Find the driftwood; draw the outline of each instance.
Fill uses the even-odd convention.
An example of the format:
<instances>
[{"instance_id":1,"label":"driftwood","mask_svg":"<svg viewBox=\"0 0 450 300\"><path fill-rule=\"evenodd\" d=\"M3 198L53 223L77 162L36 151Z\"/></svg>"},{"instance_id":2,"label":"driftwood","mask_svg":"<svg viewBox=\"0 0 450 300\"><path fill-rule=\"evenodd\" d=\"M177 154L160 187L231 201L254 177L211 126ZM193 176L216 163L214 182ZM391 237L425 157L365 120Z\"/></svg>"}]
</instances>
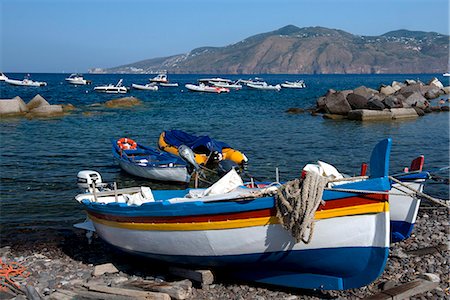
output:
<instances>
[{"instance_id":1,"label":"driftwood","mask_svg":"<svg viewBox=\"0 0 450 300\"><path fill-rule=\"evenodd\" d=\"M124 296L131 296L140 299L163 300L170 300L170 296L165 293L161 293L145 291L141 291L129 289L120 288L116 287L110 287L101 285L91 284L84 285L91 291L99 292L108 294Z\"/></svg>"},{"instance_id":2,"label":"driftwood","mask_svg":"<svg viewBox=\"0 0 450 300\"><path fill-rule=\"evenodd\" d=\"M213 273L209 270L191 270L182 268L174 267L169 267L169 272L174 275L178 276L182 278L186 278L200 283L206 285L212 284L214 282L214 278Z\"/></svg>"},{"instance_id":3,"label":"driftwood","mask_svg":"<svg viewBox=\"0 0 450 300\"><path fill-rule=\"evenodd\" d=\"M50 295L48 299L51 300L71 300L75 299L96 300L129 300L144 299L148 298L137 298L133 296L116 295L112 294L82 290L71 290L59 289Z\"/></svg>"},{"instance_id":4,"label":"driftwood","mask_svg":"<svg viewBox=\"0 0 450 300\"><path fill-rule=\"evenodd\" d=\"M364 299L371 300L397 300L408 299L412 296L426 292L430 291L438 287L439 282L433 282L426 280L422 279L418 279L413 281L388 289L379 293L366 298Z\"/></svg>"},{"instance_id":5,"label":"driftwood","mask_svg":"<svg viewBox=\"0 0 450 300\"><path fill-rule=\"evenodd\" d=\"M185 280L174 282L158 282L146 280L139 280L129 283L129 285L140 288L140 289L148 291L153 291L165 293L169 295L172 298L180 300L188 299L192 293L192 282L186 279Z\"/></svg>"}]
</instances>

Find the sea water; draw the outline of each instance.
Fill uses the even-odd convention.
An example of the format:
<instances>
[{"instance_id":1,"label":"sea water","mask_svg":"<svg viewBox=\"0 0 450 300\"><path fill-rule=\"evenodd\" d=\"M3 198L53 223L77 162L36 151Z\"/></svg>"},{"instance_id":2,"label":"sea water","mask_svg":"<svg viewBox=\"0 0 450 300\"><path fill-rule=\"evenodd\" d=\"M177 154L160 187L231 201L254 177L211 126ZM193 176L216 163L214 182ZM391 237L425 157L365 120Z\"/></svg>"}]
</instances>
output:
<instances>
[{"instance_id":1,"label":"sea water","mask_svg":"<svg viewBox=\"0 0 450 300\"><path fill-rule=\"evenodd\" d=\"M86 75L85 79L92 80L93 85L73 86L63 80L70 74L32 74L32 79L49 83L44 87L14 87L0 81L1 99L19 96L27 103L38 93L52 104L73 104L77 109L63 117L47 119L2 118L0 122L0 178L0 224L2 240L28 232L49 232L73 228L71 225L84 219L84 214L74 197L79 191L76 184L76 173L84 168L100 171L104 182L117 181L119 188L146 184L153 189L179 189L185 186L151 182L128 175L112 161L110 138L129 137L143 144L156 147L159 135L163 130L178 129L197 135L206 135L225 142L244 153L249 159L249 172L261 180L275 181L275 168L279 169L281 180L288 180L299 176L304 165L321 160L335 165L339 171L352 175L359 173L361 163L369 161L371 150L378 141L390 136L393 140L389 172L396 173L407 167L416 156L425 154L425 170L449 166L449 114L445 112L428 114L416 119L385 122L367 122L327 120L309 113L289 114L285 111L291 107L307 108L314 107L317 99L330 89L341 90L355 88L362 85L376 89L382 84L389 84L394 80L417 79L426 82L436 76L447 86L449 80L436 74L396 75L258 75L271 84L304 79L307 89L283 89L279 92L244 89L223 94L192 93L186 90L183 84L194 83L200 78L221 76L233 79L247 79L252 76L202 75L169 75L170 80L181 85L176 88L160 88L157 92L132 90L126 95L95 93L92 88L99 85L115 83L122 77L124 85L129 87L132 83L145 84L152 75ZM143 104L132 108L112 109L97 105L124 96L134 96L142 100ZM425 192L440 198L449 199L448 186L431 182L425 186ZM10 78L21 79L24 74L7 74ZM448 171L442 174L448 178Z\"/></svg>"}]
</instances>

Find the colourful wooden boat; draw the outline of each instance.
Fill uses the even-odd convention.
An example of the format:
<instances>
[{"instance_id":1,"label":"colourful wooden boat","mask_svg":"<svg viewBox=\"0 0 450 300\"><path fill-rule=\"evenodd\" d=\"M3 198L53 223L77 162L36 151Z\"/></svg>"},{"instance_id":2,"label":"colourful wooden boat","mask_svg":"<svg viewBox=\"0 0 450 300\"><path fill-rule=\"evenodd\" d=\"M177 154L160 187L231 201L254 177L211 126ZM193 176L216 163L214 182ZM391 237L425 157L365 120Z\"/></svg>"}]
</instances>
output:
<instances>
[{"instance_id":1,"label":"colourful wooden boat","mask_svg":"<svg viewBox=\"0 0 450 300\"><path fill-rule=\"evenodd\" d=\"M259 189L239 188L228 193L194 198L186 196L193 190L175 190L155 191L149 196L148 190L135 189L141 200L142 205L128 205L126 200L135 196L125 197L120 190L116 191L80 194L75 199L80 202L95 226L96 233L108 243L125 251L171 263L185 264L202 267L218 267L232 270L236 276L249 280L283 286L312 289L337 290L356 288L369 284L383 272L389 251L389 218L388 191L390 187L388 175L391 140L387 139L375 146L371 159L371 177L366 180L339 185L331 190L325 190L322 197L324 202L315 213L315 224L312 238L308 244L297 242L282 226L276 216L274 196L265 194Z\"/></svg>"}]
</instances>

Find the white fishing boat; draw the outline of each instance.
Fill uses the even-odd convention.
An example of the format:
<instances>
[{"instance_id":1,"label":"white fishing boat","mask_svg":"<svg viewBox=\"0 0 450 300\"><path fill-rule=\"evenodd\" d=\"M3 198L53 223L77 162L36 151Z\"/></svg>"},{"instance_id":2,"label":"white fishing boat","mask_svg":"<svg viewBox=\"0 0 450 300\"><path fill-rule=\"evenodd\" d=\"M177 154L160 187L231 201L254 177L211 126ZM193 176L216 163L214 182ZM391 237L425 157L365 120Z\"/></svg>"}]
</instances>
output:
<instances>
[{"instance_id":1,"label":"white fishing boat","mask_svg":"<svg viewBox=\"0 0 450 300\"><path fill-rule=\"evenodd\" d=\"M116 85L108 84L110 85L99 86L94 88L94 91L108 93L127 93L128 89L126 87L122 86L123 79L120 79Z\"/></svg>"},{"instance_id":2,"label":"white fishing boat","mask_svg":"<svg viewBox=\"0 0 450 300\"><path fill-rule=\"evenodd\" d=\"M159 74L153 78L148 80L150 80L150 82L164 83L168 83L169 81L167 75L167 73L161 73Z\"/></svg>"},{"instance_id":3,"label":"white fishing boat","mask_svg":"<svg viewBox=\"0 0 450 300\"><path fill-rule=\"evenodd\" d=\"M255 83L247 83L247 86L254 89L263 90L274 90L278 91L281 90L281 86L279 84L275 85L270 85L265 82L257 82Z\"/></svg>"},{"instance_id":4,"label":"white fishing boat","mask_svg":"<svg viewBox=\"0 0 450 300\"><path fill-rule=\"evenodd\" d=\"M66 81L71 84L76 85L84 85L93 83L89 80L86 80L84 79L82 74L72 73L69 77L65 78Z\"/></svg>"},{"instance_id":5,"label":"white fishing boat","mask_svg":"<svg viewBox=\"0 0 450 300\"><path fill-rule=\"evenodd\" d=\"M132 84L132 88L140 90L145 90L156 91L158 90L158 86L154 83L150 83L150 84L141 85L137 84Z\"/></svg>"},{"instance_id":6,"label":"white fishing boat","mask_svg":"<svg viewBox=\"0 0 450 300\"><path fill-rule=\"evenodd\" d=\"M229 92L229 89L220 87L209 86L202 83L198 84L200 85L188 84L186 84L185 87L189 90L195 92L199 92L216 93L220 93Z\"/></svg>"},{"instance_id":7,"label":"white fishing boat","mask_svg":"<svg viewBox=\"0 0 450 300\"><path fill-rule=\"evenodd\" d=\"M5 74L0 72L0 81L4 81L9 78L5 75Z\"/></svg>"},{"instance_id":8,"label":"white fishing boat","mask_svg":"<svg viewBox=\"0 0 450 300\"><path fill-rule=\"evenodd\" d=\"M306 88L306 85L303 80L299 80L297 81L292 82L288 81L286 81L280 85L284 88L288 88L299 89Z\"/></svg>"},{"instance_id":9,"label":"white fishing boat","mask_svg":"<svg viewBox=\"0 0 450 300\"><path fill-rule=\"evenodd\" d=\"M5 79L5 82L12 85L19 86L28 86L35 87L46 86L47 84L46 82L42 82L34 81L30 79L27 77L26 76L23 80Z\"/></svg>"},{"instance_id":10,"label":"white fishing boat","mask_svg":"<svg viewBox=\"0 0 450 300\"><path fill-rule=\"evenodd\" d=\"M443 76L448 77L450 76L450 73L448 72L447 72L443 74Z\"/></svg>"}]
</instances>

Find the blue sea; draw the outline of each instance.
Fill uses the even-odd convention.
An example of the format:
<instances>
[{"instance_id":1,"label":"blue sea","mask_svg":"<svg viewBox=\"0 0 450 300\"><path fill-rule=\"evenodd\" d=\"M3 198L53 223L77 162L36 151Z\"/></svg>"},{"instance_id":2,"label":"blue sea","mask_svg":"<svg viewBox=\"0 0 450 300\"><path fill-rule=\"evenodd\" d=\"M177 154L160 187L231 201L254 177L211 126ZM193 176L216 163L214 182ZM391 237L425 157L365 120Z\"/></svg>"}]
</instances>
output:
<instances>
[{"instance_id":1,"label":"blue sea","mask_svg":"<svg viewBox=\"0 0 450 300\"><path fill-rule=\"evenodd\" d=\"M394 75L258 75L270 83L280 83L286 80L304 79L308 88L299 90L283 89L279 92L247 90L233 91L227 94L205 94L188 92L183 85L187 83L195 83L197 79L212 76L247 79L253 76L209 75L169 75L170 80L181 85L177 88L160 88L158 92L132 90L127 95L142 99L143 105L125 109L109 109L96 104L124 96L93 92L94 86L117 82L122 77L126 87L134 83L145 84L152 75L85 75L85 79L92 80L93 84L86 86L71 86L63 80L70 74L31 74L32 79L49 83L44 87L14 87L0 81L0 98L20 97L27 103L38 93L52 104L73 104L77 109L64 117L48 119L2 118L0 122L0 178L0 229L3 242L21 235L35 236L71 229L73 224L83 220L85 216L74 197L79 191L76 184L76 176L79 170L92 169L100 172L105 182L117 181L119 188L146 184L153 189L185 188L183 186L150 182L126 174L113 163L110 138L130 137L141 143L156 147L159 135L164 130L179 129L198 135L208 135L244 152L249 159L249 172L259 179L275 181L275 169L279 168L281 181L299 176L304 165L319 160L331 163L344 173L357 175L362 162L368 162L372 148L380 140L390 136L393 140L390 169L391 173L399 172L418 155L425 154L425 169L432 170L449 165L449 114L444 112L428 114L417 119L387 122L367 122L327 120L307 113L292 115L285 112L291 107L308 108L315 106L316 100L330 89L340 90L355 88L362 85L377 89L382 84L390 84L393 80L418 79L426 83L435 76L448 86L448 79L438 74ZM448 185L428 183L424 191L432 196L449 199ZM22 79L24 74L8 74L9 78ZM448 178L448 169L442 175Z\"/></svg>"}]
</instances>

